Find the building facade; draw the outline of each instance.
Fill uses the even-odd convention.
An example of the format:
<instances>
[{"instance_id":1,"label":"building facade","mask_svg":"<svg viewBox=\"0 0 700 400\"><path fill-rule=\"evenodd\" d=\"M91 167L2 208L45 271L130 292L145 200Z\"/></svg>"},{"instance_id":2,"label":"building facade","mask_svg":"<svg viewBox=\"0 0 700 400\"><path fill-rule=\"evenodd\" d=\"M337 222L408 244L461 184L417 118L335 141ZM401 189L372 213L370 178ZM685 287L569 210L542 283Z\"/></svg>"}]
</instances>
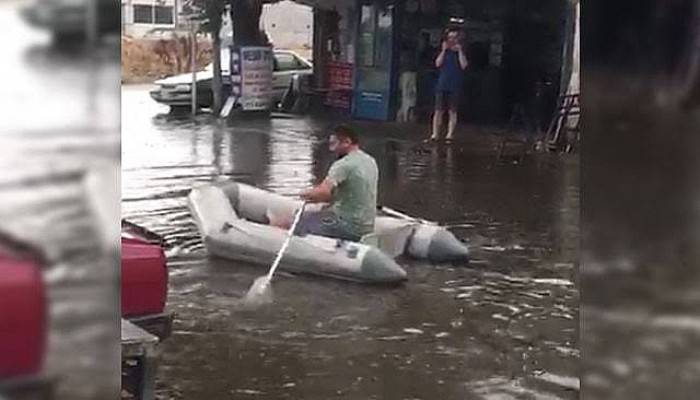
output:
<instances>
[{"instance_id":1,"label":"building facade","mask_svg":"<svg viewBox=\"0 0 700 400\"><path fill-rule=\"evenodd\" d=\"M151 35L157 37L176 30L179 26L178 14L182 9L182 0L121 0L122 12L122 34L134 37L142 37Z\"/></svg>"},{"instance_id":2,"label":"building facade","mask_svg":"<svg viewBox=\"0 0 700 400\"><path fill-rule=\"evenodd\" d=\"M435 85L438 73L434 64L446 26L453 24L465 33L464 47L470 64L465 73L460 120L471 123L499 124L509 120L516 110L527 110L537 120L548 119L556 105L558 96L568 82L562 74L576 74L569 61L579 57L571 53L576 46L570 44L575 37L570 17L578 2L567 0L547 0L535 2L518 2L502 0L296 0L301 3L314 7L314 42L313 55L317 85L332 98L329 102L358 119L395 120L400 110L410 109L413 119L426 120L432 111ZM405 96L406 91L416 91L412 96ZM346 87L349 70L351 86ZM404 101L413 102L405 107Z\"/></svg>"}]
</instances>

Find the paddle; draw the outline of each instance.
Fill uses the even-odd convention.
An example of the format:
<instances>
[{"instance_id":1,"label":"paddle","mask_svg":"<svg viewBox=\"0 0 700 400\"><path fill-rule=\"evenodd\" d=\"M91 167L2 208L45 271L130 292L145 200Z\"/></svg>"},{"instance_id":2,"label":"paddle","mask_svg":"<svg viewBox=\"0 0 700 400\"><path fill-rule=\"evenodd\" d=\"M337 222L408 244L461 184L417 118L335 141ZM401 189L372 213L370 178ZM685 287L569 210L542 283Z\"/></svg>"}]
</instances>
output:
<instances>
[{"instance_id":1,"label":"paddle","mask_svg":"<svg viewBox=\"0 0 700 400\"><path fill-rule=\"evenodd\" d=\"M398 211L385 206L378 206L379 210L389 216L407 220L424 224L431 225L439 225L435 222L434 222L418 218L412 217Z\"/></svg>"},{"instance_id":2,"label":"paddle","mask_svg":"<svg viewBox=\"0 0 700 400\"><path fill-rule=\"evenodd\" d=\"M283 255L290 243L305 207L307 202L303 202L296 214L292 224L287 233L286 238L275 259L267 275L260 277L256 279L244 298L244 302L248 304L259 304L271 301L268 290L270 282L281 260Z\"/></svg>"}]
</instances>

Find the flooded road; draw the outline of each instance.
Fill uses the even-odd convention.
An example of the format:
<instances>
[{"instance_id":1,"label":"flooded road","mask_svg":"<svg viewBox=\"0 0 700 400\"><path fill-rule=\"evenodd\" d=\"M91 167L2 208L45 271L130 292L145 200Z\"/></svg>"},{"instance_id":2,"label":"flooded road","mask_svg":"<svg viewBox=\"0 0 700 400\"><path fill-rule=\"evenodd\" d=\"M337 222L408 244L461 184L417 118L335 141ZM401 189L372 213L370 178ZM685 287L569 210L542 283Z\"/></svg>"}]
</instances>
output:
<instances>
[{"instance_id":1,"label":"flooded road","mask_svg":"<svg viewBox=\"0 0 700 400\"><path fill-rule=\"evenodd\" d=\"M93 54L78 46L56 47L47 33L30 28L20 17L19 9L23 2L7 1L0 4L0 19L5 33L0 39L5 55L2 69L6 77L0 102L2 121L0 128L0 230L35 245L45 253L49 261L44 270L48 304L47 349L43 373L55 380L56 398L73 400L111 398L119 389L119 314L117 274L118 261L111 249L105 249L100 239L104 229L96 217L94 204L117 208L118 202L92 197L85 185L86 174L99 170L119 170L119 48L104 41Z\"/></svg>"},{"instance_id":2,"label":"flooded road","mask_svg":"<svg viewBox=\"0 0 700 400\"><path fill-rule=\"evenodd\" d=\"M165 398L437 399L498 398L570 399L578 397L578 298L577 281L579 188L577 159L546 156L519 164L495 162L492 138L474 135L448 149L414 147L420 132L402 125L363 125L363 147L377 159L380 169L380 202L395 209L450 225L454 233L471 244L472 263L436 265L406 259L400 260L410 278L402 287L382 288L324 279L279 274L274 283L275 303L255 311L240 310L235 305L265 268L207 257L185 202L191 186L217 179L235 179L293 197L323 176L331 160L324 141L325 121L277 117L267 121L240 121L227 126L203 115L194 120L167 115L167 108L150 101L146 86L124 86L122 93L122 215L166 237L170 269L169 309L177 313L173 336L163 343L158 381L159 395Z\"/></svg>"}]
</instances>

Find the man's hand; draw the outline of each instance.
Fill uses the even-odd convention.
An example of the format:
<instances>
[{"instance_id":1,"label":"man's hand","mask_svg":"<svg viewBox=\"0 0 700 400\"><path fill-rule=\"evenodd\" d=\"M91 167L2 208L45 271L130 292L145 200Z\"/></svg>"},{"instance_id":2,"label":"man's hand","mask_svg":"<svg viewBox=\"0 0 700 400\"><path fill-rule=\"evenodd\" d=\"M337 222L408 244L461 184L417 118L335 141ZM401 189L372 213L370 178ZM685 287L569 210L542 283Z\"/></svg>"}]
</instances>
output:
<instances>
[{"instance_id":1,"label":"man's hand","mask_svg":"<svg viewBox=\"0 0 700 400\"><path fill-rule=\"evenodd\" d=\"M453 46L453 50L461 53L462 51L463 53L463 49L461 44L458 43Z\"/></svg>"},{"instance_id":2,"label":"man's hand","mask_svg":"<svg viewBox=\"0 0 700 400\"><path fill-rule=\"evenodd\" d=\"M309 200L310 202L313 190L314 189L311 189L304 191L300 196L301 199L308 202Z\"/></svg>"},{"instance_id":3,"label":"man's hand","mask_svg":"<svg viewBox=\"0 0 700 400\"><path fill-rule=\"evenodd\" d=\"M326 203L332 201L332 197L333 185L329 179L325 179L321 184L309 190L303 192L300 197L305 201L312 203Z\"/></svg>"},{"instance_id":4,"label":"man's hand","mask_svg":"<svg viewBox=\"0 0 700 400\"><path fill-rule=\"evenodd\" d=\"M442 43L442 52L446 52L444 51L448 50L449 46L447 42L448 41L443 40Z\"/></svg>"}]
</instances>

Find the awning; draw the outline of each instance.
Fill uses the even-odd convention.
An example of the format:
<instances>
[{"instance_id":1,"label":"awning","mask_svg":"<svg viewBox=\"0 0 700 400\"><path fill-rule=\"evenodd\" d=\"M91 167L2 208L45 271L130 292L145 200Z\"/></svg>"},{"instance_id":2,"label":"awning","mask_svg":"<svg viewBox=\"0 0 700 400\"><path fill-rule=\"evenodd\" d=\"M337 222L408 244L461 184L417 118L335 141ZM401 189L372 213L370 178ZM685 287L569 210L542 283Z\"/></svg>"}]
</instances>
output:
<instances>
[{"instance_id":1,"label":"awning","mask_svg":"<svg viewBox=\"0 0 700 400\"><path fill-rule=\"evenodd\" d=\"M353 0L292 0L296 3L312 7L326 10L341 9L354 7L357 1Z\"/></svg>"}]
</instances>

